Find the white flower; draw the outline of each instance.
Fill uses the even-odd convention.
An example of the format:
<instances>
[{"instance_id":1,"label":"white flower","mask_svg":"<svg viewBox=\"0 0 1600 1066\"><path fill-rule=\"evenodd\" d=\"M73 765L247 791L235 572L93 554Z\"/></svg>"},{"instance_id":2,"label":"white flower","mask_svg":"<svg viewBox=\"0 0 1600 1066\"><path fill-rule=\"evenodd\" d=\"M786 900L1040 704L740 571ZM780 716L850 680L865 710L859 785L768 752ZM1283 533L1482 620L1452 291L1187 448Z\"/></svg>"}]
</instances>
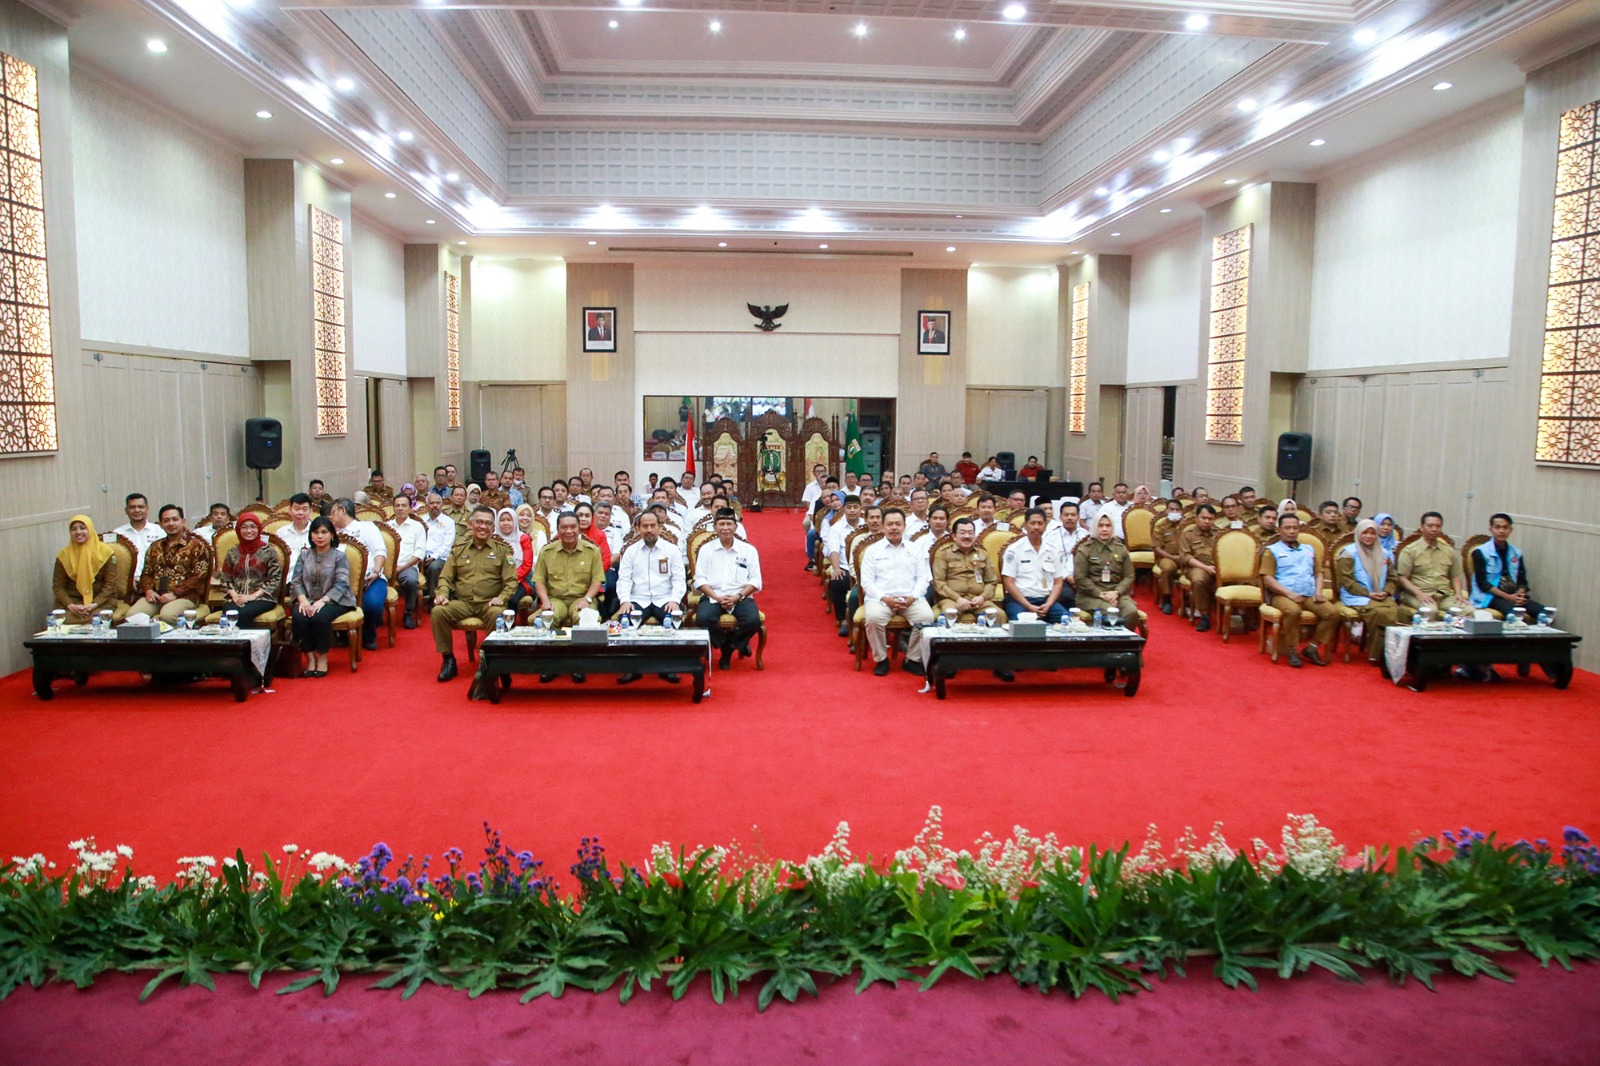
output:
<instances>
[{"instance_id":1,"label":"white flower","mask_svg":"<svg viewBox=\"0 0 1600 1066\"><path fill-rule=\"evenodd\" d=\"M291 843L283 845L283 851L287 854L294 854L299 850L297 845Z\"/></svg>"},{"instance_id":2,"label":"white flower","mask_svg":"<svg viewBox=\"0 0 1600 1066\"><path fill-rule=\"evenodd\" d=\"M115 850L120 855L125 858L131 859L133 856L133 849L127 845L123 844L117 846Z\"/></svg>"},{"instance_id":3,"label":"white flower","mask_svg":"<svg viewBox=\"0 0 1600 1066\"><path fill-rule=\"evenodd\" d=\"M335 854L320 851L313 854L308 861L308 865L313 869L319 872L326 872L331 869L343 872L350 868L347 862Z\"/></svg>"},{"instance_id":4,"label":"white flower","mask_svg":"<svg viewBox=\"0 0 1600 1066\"><path fill-rule=\"evenodd\" d=\"M237 864L236 860L232 857L225 857L221 860L224 867L231 868L235 868Z\"/></svg>"},{"instance_id":5,"label":"white flower","mask_svg":"<svg viewBox=\"0 0 1600 1066\"><path fill-rule=\"evenodd\" d=\"M73 841L68 844L69 849L76 851L80 851L86 848L94 846L92 838L86 839L80 839Z\"/></svg>"}]
</instances>

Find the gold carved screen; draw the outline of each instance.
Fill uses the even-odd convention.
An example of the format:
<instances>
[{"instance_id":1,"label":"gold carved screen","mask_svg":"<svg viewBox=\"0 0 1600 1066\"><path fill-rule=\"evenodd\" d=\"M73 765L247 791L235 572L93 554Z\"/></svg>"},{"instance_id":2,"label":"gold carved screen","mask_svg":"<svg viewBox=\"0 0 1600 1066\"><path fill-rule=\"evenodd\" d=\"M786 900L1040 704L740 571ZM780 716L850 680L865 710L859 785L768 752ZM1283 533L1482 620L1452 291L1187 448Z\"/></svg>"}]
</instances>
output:
<instances>
[{"instance_id":1,"label":"gold carved screen","mask_svg":"<svg viewBox=\"0 0 1600 1066\"><path fill-rule=\"evenodd\" d=\"M1088 311L1089 282L1082 282L1072 288L1071 313L1070 388L1069 431L1074 434L1086 434Z\"/></svg>"},{"instance_id":2,"label":"gold carved screen","mask_svg":"<svg viewBox=\"0 0 1600 1066\"><path fill-rule=\"evenodd\" d=\"M1211 274L1205 440L1219 443L1242 443L1242 422L1244 398L1246 343L1252 227L1248 225L1214 237Z\"/></svg>"},{"instance_id":3,"label":"gold carved screen","mask_svg":"<svg viewBox=\"0 0 1600 1066\"><path fill-rule=\"evenodd\" d=\"M461 429L460 385L459 308L459 282L455 275L447 272L445 276L446 284L446 337L448 404L448 429Z\"/></svg>"},{"instance_id":4,"label":"gold carved screen","mask_svg":"<svg viewBox=\"0 0 1600 1066\"><path fill-rule=\"evenodd\" d=\"M318 436L344 435L347 431L346 306L344 287L345 273L341 218L313 206L309 206L312 247L312 278L314 313L314 345Z\"/></svg>"},{"instance_id":5,"label":"gold carved screen","mask_svg":"<svg viewBox=\"0 0 1600 1066\"><path fill-rule=\"evenodd\" d=\"M20 454L58 449L44 215L37 73L32 66L9 55L2 55L4 124L0 142L0 296L0 454Z\"/></svg>"},{"instance_id":6,"label":"gold carved screen","mask_svg":"<svg viewBox=\"0 0 1600 1066\"><path fill-rule=\"evenodd\" d=\"M1561 119L1536 444L1536 460L1581 465L1600 465L1600 151L1600 105L1600 100L1566 112Z\"/></svg>"}]
</instances>

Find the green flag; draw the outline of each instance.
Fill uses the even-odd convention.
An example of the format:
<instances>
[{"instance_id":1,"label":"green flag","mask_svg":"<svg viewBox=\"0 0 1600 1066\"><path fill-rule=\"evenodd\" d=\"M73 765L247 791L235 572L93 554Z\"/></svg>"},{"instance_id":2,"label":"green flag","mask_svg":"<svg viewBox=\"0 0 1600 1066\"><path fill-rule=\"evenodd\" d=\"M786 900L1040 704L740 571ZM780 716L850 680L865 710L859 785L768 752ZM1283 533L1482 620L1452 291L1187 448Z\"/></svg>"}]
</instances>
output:
<instances>
[{"instance_id":1,"label":"green flag","mask_svg":"<svg viewBox=\"0 0 1600 1066\"><path fill-rule=\"evenodd\" d=\"M846 471L859 475L866 473L866 463L856 414L853 403L848 417L846 435Z\"/></svg>"}]
</instances>

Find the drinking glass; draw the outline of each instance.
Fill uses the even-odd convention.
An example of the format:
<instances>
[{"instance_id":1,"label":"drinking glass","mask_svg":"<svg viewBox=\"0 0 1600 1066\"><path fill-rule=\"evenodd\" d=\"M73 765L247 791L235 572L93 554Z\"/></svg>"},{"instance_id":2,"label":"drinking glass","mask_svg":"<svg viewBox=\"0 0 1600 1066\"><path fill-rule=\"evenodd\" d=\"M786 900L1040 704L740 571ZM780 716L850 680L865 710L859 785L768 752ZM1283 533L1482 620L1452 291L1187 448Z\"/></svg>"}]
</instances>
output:
<instances>
[{"instance_id":1,"label":"drinking glass","mask_svg":"<svg viewBox=\"0 0 1600 1066\"><path fill-rule=\"evenodd\" d=\"M945 627L952 627L956 625L959 615L958 610L953 606L944 609L941 617L940 624Z\"/></svg>"},{"instance_id":2,"label":"drinking glass","mask_svg":"<svg viewBox=\"0 0 1600 1066\"><path fill-rule=\"evenodd\" d=\"M238 629L239 621L239 616L237 610L228 610L223 615L221 622L221 628L223 632L232 633Z\"/></svg>"},{"instance_id":3,"label":"drinking glass","mask_svg":"<svg viewBox=\"0 0 1600 1066\"><path fill-rule=\"evenodd\" d=\"M1538 621L1539 625L1553 628L1554 624L1554 619L1558 609L1551 607L1546 607L1538 614Z\"/></svg>"},{"instance_id":4,"label":"drinking glass","mask_svg":"<svg viewBox=\"0 0 1600 1066\"><path fill-rule=\"evenodd\" d=\"M1512 609L1510 621L1519 627L1526 627L1529 623L1528 613L1525 607L1519 606Z\"/></svg>"},{"instance_id":5,"label":"drinking glass","mask_svg":"<svg viewBox=\"0 0 1600 1066\"><path fill-rule=\"evenodd\" d=\"M553 632L555 628L555 613L552 608L540 612L540 618L543 624L543 628L547 631Z\"/></svg>"},{"instance_id":6,"label":"drinking glass","mask_svg":"<svg viewBox=\"0 0 1600 1066\"><path fill-rule=\"evenodd\" d=\"M1106 620L1106 628L1111 629L1119 628L1120 624L1120 608L1115 606L1107 607L1105 616Z\"/></svg>"},{"instance_id":7,"label":"drinking glass","mask_svg":"<svg viewBox=\"0 0 1600 1066\"><path fill-rule=\"evenodd\" d=\"M60 609L56 609L51 611L47 616L47 631L55 636L61 633L64 624L65 611Z\"/></svg>"}]
</instances>

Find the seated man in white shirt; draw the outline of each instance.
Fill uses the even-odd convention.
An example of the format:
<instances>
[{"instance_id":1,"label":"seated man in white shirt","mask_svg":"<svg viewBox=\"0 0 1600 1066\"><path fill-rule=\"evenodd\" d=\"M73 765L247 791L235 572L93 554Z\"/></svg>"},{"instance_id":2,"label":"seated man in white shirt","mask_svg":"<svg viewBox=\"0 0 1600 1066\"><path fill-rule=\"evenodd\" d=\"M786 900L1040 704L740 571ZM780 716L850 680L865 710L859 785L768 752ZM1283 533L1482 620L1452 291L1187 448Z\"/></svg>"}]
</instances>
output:
<instances>
[{"instance_id":1,"label":"seated man in white shirt","mask_svg":"<svg viewBox=\"0 0 1600 1066\"><path fill-rule=\"evenodd\" d=\"M211 505L206 520L200 523L193 533L208 543L213 543L216 533L230 527L234 520L230 507L225 503L218 502Z\"/></svg>"},{"instance_id":2,"label":"seated man in white shirt","mask_svg":"<svg viewBox=\"0 0 1600 1066\"><path fill-rule=\"evenodd\" d=\"M1119 540L1124 539L1123 516L1131 506L1129 486L1123 482L1118 482L1113 487L1113 499L1103 503L1097 511L1093 521L1097 522L1100 515L1108 515L1112 518L1114 535Z\"/></svg>"},{"instance_id":3,"label":"seated man in white shirt","mask_svg":"<svg viewBox=\"0 0 1600 1066\"><path fill-rule=\"evenodd\" d=\"M1006 505L1014 520L1017 516L1022 514L1028 508L1028 501L1027 494L1022 490L1015 490L1008 495Z\"/></svg>"},{"instance_id":4,"label":"seated man in white shirt","mask_svg":"<svg viewBox=\"0 0 1600 1066\"><path fill-rule=\"evenodd\" d=\"M978 473L977 478L978 482L991 482L1004 480L1004 470L999 466L996 456L990 456Z\"/></svg>"},{"instance_id":5,"label":"seated man in white shirt","mask_svg":"<svg viewBox=\"0 0 1600 1066\"><path fill-rule=\"evenodd\" d=\"M132 493L125 497L125 514L130 521L112 531L125 537L131 542L135 550L134 577L135 582L141 576L146 553L150 546L166 537L165 531L157 524L147 522L149 508L147 499L142 493Z\"/></svg>"},{"instance_id":6,"label":"seated man in white shirt","mask_svg":"<svg viewBox=\"0 0 1600 1066\"><path fill-rule=\"evenodd\" d=\"M1043 537L1047 521L1043 510L1035 508L1026 513L1023 535L1006 548L1002 558L1002 581L1006 595L1004 606L1008 618L1031 617L1054 623L1065 620L1065 608L1076 602L1065 587L1064 576L1071 563L1070 559L1061 559Z\"/></svg>"},{"instance_id":7,"label":"seated man in white shirt","mask_svg":"<svg viewBox=\"0 0 1600 1066\"><path fill-rule=\"evenodd\" d=\"M1058 507L1058 520L1047 524L1044 539L1049 546L1055 549L1059 558L1063 560L1071 560L1076 547L1091 535L1080 523L1077 503L1063 501ZM1072 567L1068 567L1066 579L1070 585L1073 578Z\"/></svg>"},{"instance_id":8,"label":"seated man in white shirt","mask_svg":"<svg viewBox=\"0 0 1600 1066\"><path fill-rule=\"evenodd\" d=\"M403 493L395 495L393 526L397 535L395 582L404 606L403 626L407 629L417 629L416 611L420 592L421 571L426 548L427 529L420 521L413 517L410 498Z\"/></svg>"},{"instance_id":9,"label":"seated man in white shirt","mask_svg":"<svg viewBox=\"0 0 1600 1066\"><path fill-rule=\"evenodd\" d=\"M910 490L909 501L910 512L906 516L906 538L911 539L916 538L917 534L928 528L929 499L926 491L921 489Z\"/></svg>"},{"instance_id":10,"label":"seated man in white shirt","mask_svg":"<svg viewBox=\"0 0 1600 1066\"><path fill-rule=\"evenodd\" d=\"M608 526L617 530L624 538L631 531L632 521L611 487L602 485L593 490L595 498L596 516L598 520L599 504L604 503L611 506L611 516Z\"/></svg>"},{"instance_id":11,"label":"seated man in white shirt","mask_svg":"<svg viewBox=\"0 0 1600 1066\"><path fill-rule=\"evenodd\" d=\"M1080 522L1087 527L1091 527L1098 515L1100 509L1105 503L1103 483L1094 480L1087 488L1086 496L1079 501L1080 515Z\"/></svg>"},{"instance_id":12,"label":"seated man in white shirt","mask_svg":"<svg viewBox=\"0 0 1600 1066\"><path fill-rule=\"evenodd\" d=\"M1010 524L996 519L997 501L993 496L986 494L980 498L977 507L976 531L980 537L989 530L997 527L1007 529L1011 528Z\"/></svg>"},{"instance_id":13,"label":"seated man in white shirt","mask_svg":"<svg viewBox=\"0 0 1600 1066\"><path fill-rule=\"evenodd\" d=\"M364 650L377 650L377 628L387 604L386 562L388 549L381 534L372 522L355 518L356 506L351 498L338 498L331 507L329 517L338 533L351 535L366 548L366 571L359 586L355 575L351 575L352 591L356 592L364 617L362 640Z\"/></svg>"},{"instance_id":14,"label":"seated man in white shirt","mask_svg":"<svg viewBox=\"0 0 1600 1066\"><path fill-rule=\"evenodd\" d=\"M849 534L862 525L861 513L862 509L859 497L851 495L845 497L842 509L842 517L831 516L824 519L823 536L823 552L828 564L828 599L833 607L840 637L848 636L847 598L852 582L852 564L845 550L845 543Z\"/></svg>"},{"instance_id":15,"label":"seated man in white shirt","mask_svg":"<svg viewBox=\"0 0 1600 1066\"><path fill-rule=\"evenodd\" d=\"M751 654L750 639L760 631L760 614L753 596L762 586L759 558L755 548L735 536L736 518L731 508L717 512L714 525L716 537L701 547L695 566L697 587L702 596L696 611L696 622L710 632L712 645L720 650L718 669L728 670L735 648L743 658ZM731 614L736 622L731 631L721 629L720 621L723 614Z\"/></svg>"},{"instance_id":16,"label":"seated man in white shirt","mask_svg":"<svg viewBox=\"0 0 1600 1066\"><path fill-rule=\"evenodd\" d=\"M902 669L918 675L925 673L922 664L923 640L919 627L934 622L934 613L927 600L931 579L928 556L904 542L904 513L898 508L889 508L883 515L883 538L869 546L862 554L860 576L865 619L865 633L877 676L888 675L887 624L896 614L903 617L912 625Z\"/></svg>"},{"instance_id":17,"label":"seated man in white shirt","mask_svg":"<svg viewBox=\"0 0 1600 1066\"><path fill-rule=\"evenodd\" d=\"M805 551L805 570L813 570L815 548L818 535L813 526L811 518L814 506L821 497L828 477L826 467L820 463L813 466L813 482L807 484L802 496L802 527L806 534Z\"/></svg>"},{"instance_id":18,"label":"seated man in white shirt","mask_svg":"<svg viewBox=\"0 0 1600 1066\"><path fill-rule=\"evenodd\" d=\"M651 622L663 623L669 614L680 617L686 589L685 569L682 555L670 544L660 537L661 526L659 513L647 511L640 515L638 525L640 537L623 552L618 566L616 589L621 612L639 625ZM619 679L619 684L628 684L641 678L640 673L625 673ZM679 675L670 672L658 675L669 683L678 683Z\"/></svg>"},{"instance_id":19,"label":"seated man in white shirt","mask_svg":"<svg viewBox=\"0 0 1600 1066\"><path fill-rule=\"evenodd\" d=\"M296 493L289 498L290 523L278 529L275 534L286 544L290 552L285 572L292 576L300 553L306 548L309 542L309 531L312 514L311 498L305 493Z\"/></svg>"},{"instance_id":20,"label":"seated man in white shirt","mask_svg":"<svg viewBox=\"0 0 1600 1066\"><path fill-rule=\"evenodd\" d=\"M423 557L423 572L425 579L424 602L431 604L435 597L439 575L448 559L456 539L456 525L451 516L443 511L443 499L437 491L430 490L426 499L427 514L423 521L426 528Z\"/></svg>"},{"instance_id":21,"label":"seated man in white shirt","mask_svg":"<svg viewBox=\"0 0 1600 1066\"><path fill-rule=\"evenodd\" d=\"M927 528L919 533L906 537L912 546L931 558L932 549L950 530L949 509L942 503L936 503L929 508Z\"/></svg>"}]
</instances>

